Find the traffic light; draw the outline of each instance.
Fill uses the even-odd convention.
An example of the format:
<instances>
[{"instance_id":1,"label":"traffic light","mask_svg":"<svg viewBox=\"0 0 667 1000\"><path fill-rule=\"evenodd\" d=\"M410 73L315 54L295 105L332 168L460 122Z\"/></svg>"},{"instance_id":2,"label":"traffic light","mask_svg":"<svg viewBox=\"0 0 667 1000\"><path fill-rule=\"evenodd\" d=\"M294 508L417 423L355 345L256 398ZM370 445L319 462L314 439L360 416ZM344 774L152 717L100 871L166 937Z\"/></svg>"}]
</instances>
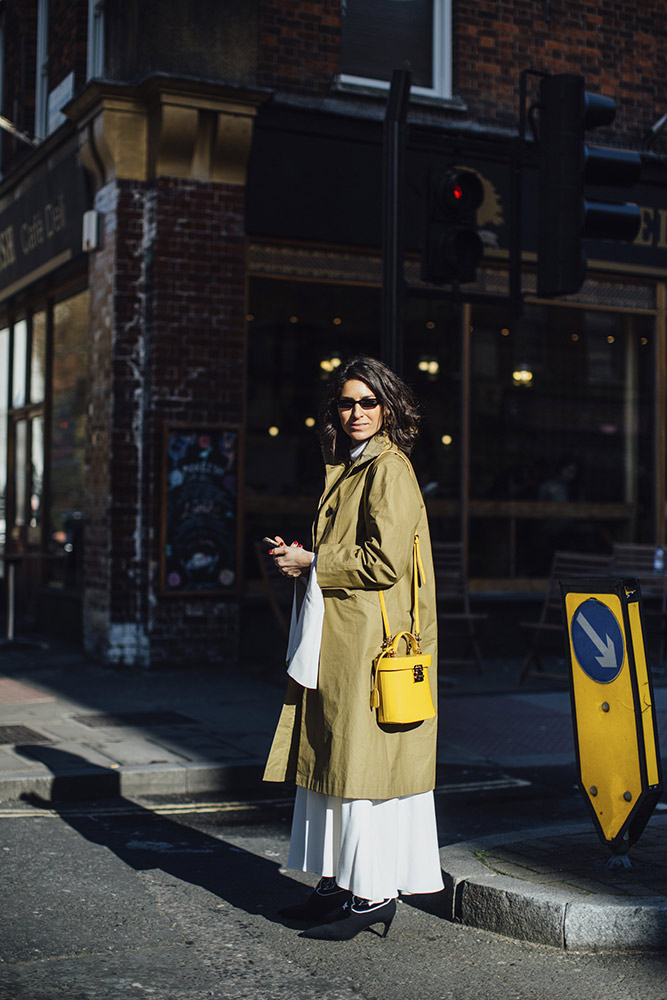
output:
<instances>
[{"instance_id":1,"label":"traffic light","mask_svg":"<svg viewBox=\"0 0 667 1000\"><path fill-rule=\"evenodd\" d=\"M422 280L432 284L442 284L455 281L461 284L475 281L477 267L483 255L483 244L477 229L477 211L484 199L484 189L480 178L473 171L451 168L443 173L433 172L429 179L425 236L422 258Z\"/></svg>"},{"instance_id":2,"label":"traffic light","mask_svg":"<svg viewBox=\"0 0 667 1000\"><path fill-rule=\"evenodd\" d=\"M568 74L544 76L540 82L539 123L539 164L538 264L537 295L550 296L576 293L584 282L587 263L582 241L587 238L628 241L634 240L640 228L640 212L636 204L594 201L586 197L584 186L590 184L616 188L633 186L639 179L641 167L640 153L614 148L590 147L585 142L586 129L611 124L615 117L617 104L610 98L585 92L583 76Z\"/></svg>"}]
</instances>

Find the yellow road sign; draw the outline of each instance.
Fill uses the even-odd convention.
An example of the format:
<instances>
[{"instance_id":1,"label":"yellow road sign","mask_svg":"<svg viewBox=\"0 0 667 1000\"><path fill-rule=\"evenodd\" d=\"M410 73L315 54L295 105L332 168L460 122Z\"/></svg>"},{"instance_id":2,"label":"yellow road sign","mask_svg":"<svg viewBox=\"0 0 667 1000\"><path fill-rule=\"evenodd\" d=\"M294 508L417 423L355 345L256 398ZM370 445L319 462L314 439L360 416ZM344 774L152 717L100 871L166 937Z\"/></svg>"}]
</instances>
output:
<instances>
[{"instance_id":1,"label":"yellow road sign","mask_svg":"<svg viewBox=\"0 0 667 1000\"><path fill-rule=\"evenodd\" d=\"M645 652L639 586L636 580L561 581L564 614L567 630L566 647L570 668L572 710L579 781L600 838L615 852L623 852L638 839L663 789L652 684Z\"/></svg>"}]
</instances>

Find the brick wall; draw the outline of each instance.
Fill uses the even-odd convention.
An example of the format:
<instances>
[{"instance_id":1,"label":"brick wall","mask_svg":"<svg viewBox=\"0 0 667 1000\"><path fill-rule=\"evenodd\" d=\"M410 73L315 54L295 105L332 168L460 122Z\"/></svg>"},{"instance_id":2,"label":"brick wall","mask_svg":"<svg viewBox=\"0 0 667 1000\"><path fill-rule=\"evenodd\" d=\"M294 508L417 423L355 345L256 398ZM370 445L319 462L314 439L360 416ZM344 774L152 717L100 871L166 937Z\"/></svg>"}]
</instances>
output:
<instances>
[{"instance_id":1,"label":"brick wall","mask_svg":"<svg viewBox=\"0 0 667 1000\"><path fill-rule=\"evenodd\" d=\"M149 591L153 597L159 592L160 535L154 514L159 511L162 496L164 427L170 423L213 424L242 422L245 390L245 283L244 190L237 186L160 178L156 185L153 210L154 244L148 292L150 307L149 371L151 402L146 429L149 507L147 547L150 567ZM150 610L152 662L173 658L174 644L178 643L187 662L218 661L224 648L230 652L237 644L237 605L219 597L153 598Z\"/></svg>"},{"instance_id":2,"label":"brick wall","mask_svg":"<svg viewBox=\"0 0 667 1000\"><path fill-rule=\"evenodd\" d=\"M571 72L585 75L588 89L615 97L619 108L613 131L618 139L638 140L663 111L667 90L667 63L663 57L667 41L667 21L664 6L657 0L601 4L591 1L576 3L551 2L551 21L546 20L547 5L541 0L483 0L470 3L453 0L453 93L466 101L467 117L483 124L514 127L517 123L519 72L528 67L552 73ZM282 92L316 96L330 93L339 65L341 19L340 0L325 0L297 5L283 0L261 0L259 24L259 84ZM443 118L461 118L442 109Z\"/></svg>"},{"instance_id":3,"label":"brick wall","mask_svg":"<svg viewBox=\"0 0 667 1000\"><path fill-rule=\"evenodd\" d=\"M84 620L87 649L112 662L155 664L163 662L215 662L236 649L238 632L237 604L219 597L161 596L160 575L164 427L172 423L211 424L242 422L245 378L245 253L243 189L228 185L161 178L151 185L123 181L97 195L97 207L105 213L104 249L92 255L91 399L86 506L86 574Z\"/></svg>"},{"instance_id":4,"label":"brick wall","mask_svg":"<svg viewBox=\"0 0 667 1000\"><path fill-rule=\"evenodd\" d=\"M340 35L340 0L322 0L306 3L294 3L289 0L261 0L259 24L259 58L258 85L290 93L307 94L325 94L331 91L334 77L339 71Z\"/></svg>"},{"instance_id":5,"label":"brick wall","mask_svg":"<svg viewBox=\"0 0 667 1000\"><path fill-rule=\"evenodd\" d=\"M638 140L664 110L667 96L667 66L663 56L667 40L667 22L664 15L664 5L654 0L635 3L553 2L551 22L545 20L546 4L532 0L480 0L472 4L454 2L454 91L466 101L470 117L482 123L515 125L517 119L519 72L526 67L553 73L580 73L586 77L587 89L614 97L619 105L613 134Z\"/></svg>"}]
</instances>

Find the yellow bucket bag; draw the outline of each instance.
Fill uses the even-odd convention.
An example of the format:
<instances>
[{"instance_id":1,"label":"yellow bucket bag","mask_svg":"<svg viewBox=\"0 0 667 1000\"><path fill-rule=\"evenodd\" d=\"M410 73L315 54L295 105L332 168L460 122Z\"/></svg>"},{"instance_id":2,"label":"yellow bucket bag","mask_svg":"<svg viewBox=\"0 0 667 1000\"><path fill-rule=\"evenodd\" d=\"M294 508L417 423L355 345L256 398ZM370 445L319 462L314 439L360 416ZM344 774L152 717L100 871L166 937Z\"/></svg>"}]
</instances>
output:
<instances>
[{"instance_id":1,"label":"yellow bucket bag","mask_svg":"<svg viewBox=\"0 0 667 1000\"><path fill-rule=\"evenodd\" d=\"M384 637L381 654L374 659L372 673L371 707L377 709L378 722L384 724L406 724L420 722L434 717L436 713L431 693L429 670L431 666L431 654L423 654L420 648L418 594L419 579L424 579L424 572L419 550L419 536L415 534L413 549L413 611L414 633L404 631L392 636L389 626L383 591L379 595L383 621ZM405 656L397 654L401 639L405 639L408 652Z\"/></svg>"}]
</instances>

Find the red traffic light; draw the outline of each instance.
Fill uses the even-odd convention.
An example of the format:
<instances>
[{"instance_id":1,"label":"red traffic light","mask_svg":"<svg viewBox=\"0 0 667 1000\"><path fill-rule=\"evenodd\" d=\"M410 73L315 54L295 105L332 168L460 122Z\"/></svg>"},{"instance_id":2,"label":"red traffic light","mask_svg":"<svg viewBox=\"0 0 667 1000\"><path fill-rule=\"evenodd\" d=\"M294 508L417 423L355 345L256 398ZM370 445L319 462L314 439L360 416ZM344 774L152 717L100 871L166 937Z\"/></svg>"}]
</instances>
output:
<instances>
[{"instance_id":1,"label":"red traffic light","mask_svg":"<svg viewBox=\"0 0 667 1000\"><path fill-rule=\"evenodd\" d=\"M484 199L484 191L483 184L477 175L473 171L452 169L443 174L439 179L437 187L437 199L442 208L454 208L460 211L477 211Z\"/></svg>"},{"instance_id":2,"label":"red traffic light","mask_svg":"<svg viewBox=\"0 0 667 1000\"><path fill-rule=\"evenodd\" d=\"M469 283L476 281L476 269L483 257L484 247L478 228L477 212L484 200L484 186L478 175L472 170L450 167L441 173L434 169L429 176L421 275L424 281L433 284L443 284L448 282Z\"/></svg>"}]
</instances>

